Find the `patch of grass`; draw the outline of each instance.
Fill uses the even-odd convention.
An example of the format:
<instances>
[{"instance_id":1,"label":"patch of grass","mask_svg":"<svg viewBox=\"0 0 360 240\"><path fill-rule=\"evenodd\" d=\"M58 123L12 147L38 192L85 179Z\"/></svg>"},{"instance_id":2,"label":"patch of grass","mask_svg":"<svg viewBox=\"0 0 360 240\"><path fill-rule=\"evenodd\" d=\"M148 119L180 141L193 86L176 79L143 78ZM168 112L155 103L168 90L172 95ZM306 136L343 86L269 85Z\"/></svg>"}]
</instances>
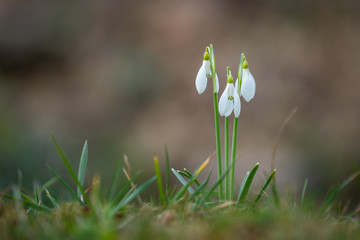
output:
<instances>
[{"instance_id":1,"label":"patch of grass","mask_svg":"<svg viewBox=\"0 0 360 240\"><path fill-rule=\"evenodd\" d=\"M360 170L354 173L337 186L331 188L322 201L315 201L306 194L307 180L305 181L300 199L292 195L282 199L279 193L274 194L267 190L275 175L275 170L270 174L260 189L251 188L259 163L245 176L237 201L219 201L215 190L232 168L234 163L226 169L215 183L210 183L211 171L206 168L213 154L193 173L188 170L180 171L173 169L171 170L182 185L179 189L169 187L170 163L166 148L166 168L165 187L162 180L159 159L154 157L155 176L141 183L136 183L137 174L133 175L129 161L125 158L126 169L121 168L126 180L120 183L121 167L115 173L113 183L108 187L102 185L100 177L95 175L89 187L84 185L84 181L86 173L88 145L85 143L79 166L78 176L76 175L68 159L54 139L52 139L77 189L72 189L59 174L51 170L55 177L44 184L35 188L32 192L22 188L21 184L1 190L0 195L0 239L188 239L271 239L360 239L360 226L359 209L342 211L336 201L338 193L359 176ZM73 197L71 201L60 201L52 195L51 187L57 181L61 182ZM158 190L151 197L150 203L139 196L148 188L157 182ZM206 180L201 182L197 179L200 174L206 174ZM257 194L249 194L253 189Z\"/></svg>"}]
</instances>

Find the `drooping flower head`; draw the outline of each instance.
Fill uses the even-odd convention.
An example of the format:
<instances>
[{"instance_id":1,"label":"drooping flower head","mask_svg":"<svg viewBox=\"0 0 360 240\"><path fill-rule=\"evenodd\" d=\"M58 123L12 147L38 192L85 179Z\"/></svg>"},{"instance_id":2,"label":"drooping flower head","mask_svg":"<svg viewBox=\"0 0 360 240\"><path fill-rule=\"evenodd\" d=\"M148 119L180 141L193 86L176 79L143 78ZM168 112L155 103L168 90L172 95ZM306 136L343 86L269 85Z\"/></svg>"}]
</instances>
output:
<instances>
[{"instance_id":1,"label":"drooping flower head","mask_svg":"<svg viewBox=\"0 0 360 240\"><path fill-rule=\"evenodd\" d=\"M234 111L235 118L239 117L241 109L241 105L240 98L236 90L235 91L233 76L232 78L231 71L227 79L227 85L223 93L220 98L219 105L219 112L221 116L223 116L227 117Z\"/></svg>"},{"instance_id":2,"label":"drooping flower head","mask_svg":"<svg viewBox=\"0 0 360 240\"><path fill-rule=\"evenodd\" d=\"M248 102L253 99L255 94L256 88L256 84L254 78L249 70L249 66L247 61L245 60L243 64L242 78L241 89L240 95L244 98L246 102ZM236 92L238 88L238 79L237 79L235 84L236 86Z\"/></svg>"},{"instance_id":3,"label":"drooping flower head","mask_svg":"<svg viewBox=\"0 0 360 240\"><path fill-rule=\"evenodd\" d=\"M200 68L197 74L195 83L198 93L201 94L205 91L207 86L207 81L209 77L210 79L212 75L211 68L210 57L208 51L206 50L204 54L202 66ZM217 74L216 75L216 79L215 77L217 91L218 93L219 87L219 82Z\"/></svg>"}]
</instances>

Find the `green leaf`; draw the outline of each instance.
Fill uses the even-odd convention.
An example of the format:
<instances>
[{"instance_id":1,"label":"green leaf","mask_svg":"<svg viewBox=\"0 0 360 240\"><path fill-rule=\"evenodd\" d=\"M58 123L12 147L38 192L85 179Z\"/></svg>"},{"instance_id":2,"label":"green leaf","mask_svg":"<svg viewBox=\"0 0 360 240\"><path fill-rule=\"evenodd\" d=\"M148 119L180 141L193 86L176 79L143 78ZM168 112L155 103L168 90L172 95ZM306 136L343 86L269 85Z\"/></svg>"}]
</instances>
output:
<instances>
[{"instance_id":1,"label":"green leaf","mask_svg":"<svg viewBox=\"0 0 360 240\"><path fill-rule=\"evenodd\" d=\"M57 150L61 158L65 165L73 180L80 189L83 197L88 204L91 209L93 209L92 205L84 189L80 183L76 175L67 158L62 150L58 144L53 136L51 136L51 139Z\"/></svg>"},{"instance_id":2,"label":"green leaf","mask_svg":"<svg viewBox=\"0 0 360 240\"><path fill-rule=\"evenodd\" d=\"M189 175L190 179L193 178L193 174L191 174L185 167L184 169L185 173L187 173ZM194 183L194 184L198 186L200 186L200 184L197 180L196 177Z\"/></svg>"},{"instance_id":3,"label":"green leaf","mask_svg":"<svg viewBox=\"0 0 360 240\"><path fill-rule=\"evenodd\" d=\"M250 173L251 172L247 171L242 182L239 192L238 196L238 200L239 200L241 193L242 193L245 186L245 184L250 174Z\"/></svg>"},{"instance_id":4,"label":"green leaf","mask_svg":"<svg viewBox=\"0 0 360 240\"><path fill-rule=\"evenodd\" d=\"M40 187L39 194L40 196L44 190L49 188L51 186L59 180L55 177L53 177Z\"/></svg>"},{"instance_id":5,"label":"green leaf","mask_svg":"<svg viewBox=\"0 0 360 240\"><path fill-rule=\"evenodd\" d=\"M184 169L184 171L177 170L178 173L183 176L189 179L189 180L193 178L193 176L188 170ZM196 178L194 182L194 183L196 186L200 186L200 184L197 180Z\"/></svg>"},{"instance_id":6,"label":"green leaf","mask_svg":"<svg viewBox=\"0 0 360 240\"><path fill-rule=\"evenodd\" d=\"M119 162L117 167L115 171L115 173L111 182L111 186L108 195L108 199L111 200L114 198L115 194L116 191L120 184L120 179L122 171L122 166Z\"/></svg>"},{"instance_id":7,"label":"green leaf","mask_svg":"<svg viewBox=\"0 0 360 240\"><path fill-rule=\"evenodd\" d=\"M188 190L191 194L195 192L194 191L192 187L190 186L192 183L190 179L188 182L179 174L179 172L172 168L173 169L171 169L174 174L183 185L183 186L175 195L173 199L173 200L177 201L183 195L186 190Z\"/></svg>"},{"instance_id":8,"label":"green leaf","mask_svg":"<svg viewBox=\"0 0 360 240\"><path fill-rule=\"evenodd\" d=\"M357 178L360 174L360 170L351 175L347 178L338 186L331 188L326 196L324 201L322 204L321 212L322 214L325 213L330 206L332 204L336 197L343 188L347 186L350 182Z\"/></svg>"},{"instance_id":9,"label":"green leaf","mask_svg":"<svg viewBox=\"0 0 360 240\"><path fill-rule=\"evenodd\" d=\"M273 178L276 172L276 169L274 169L272 173L270 175L262 188L257 196L255 200L255 203L259 201L260 198L265 191L268 186Z\"/></svg>"},{"instance_id":10,"label":"green leaf","mask_svg":"<svg viewBox=\"0 0 360 240\"><path fill-rule=\"evenodd\" d=\"M206 189L207 186L211 176L212 170L211 170L208 175L206 179L194 192L189 198L188 201L190 201L203 191L205 189Z\"/></svg>"},{"instance_id":11,"label":"green leaf","mask_svg":"<svg viewBox=\"0 0 360 240\"><path fill-rule=\"evenodd\" d=\"M75 192L65 180L61 177L52 169L48 166L48 167L50 171L57 179L61 183L65 186L65 188L69 190L69 191L75 198L79 203L81 205L83 205L83 203L80 198L79 198Z\"/></svg>"},{"instance_id":12,"label":"green leaf","mask_svg":"<svg viewBox=\"0 0 360 240\"><path fill-rule=\"evenodd\" d=\"M22 192L20 192L21 195L24 199L23 198L22 203L26 206L30 206L30 207L35 209L38 210L51 211L49 210L51 209L46 206L42 204L42 205L39 204L29 196Z\"/></svg>"},{"instance_id":13,"label":"green leaf","mask_svg":"<svg viewBox=\"0 0 360 240\"><path fill-rule=\"evenodd\" d=\"M202 199L199 203L199 205L203 205L211 195L212 195L214 191L222 181L228 173L233 166L235 166L235 162L232 162L229 166L218 179L210 188L209 190Z\"/></svg>"},{"instance_id":14,"label":"green leaf","mask_svg":"<svg viewBox=\"0 0 360 240\"><path fill-rule=\"evenodd\" d=\"M114 200L113 203L121 202L125 197L126 196L122 196L126 193L125 192L129 191L129 189L132 190L131 187L131 183L134 182L135 179L139 176L140 172L136 172L133 177L129 180L127 180L126 184L122 187L117 195Z\"/></svg>"},{"instance_id":15,"label":"green leaf","mask_svg":"<svg viewBox=\"0 0 360 240\"><path fill-rule=\"evenodd\" d=\"M308 179L306 177L306 179L303 186L301 197L301 203L300 201L301 205L303 205L305 197L306 188L307 188Z\"/></svg>"},{"instance_id":16,"label":"green leaf","mask_svg":"<svg viewBox=\"0 0 360 240\"><path fill-rule=\"evenodd\" d=\"M82 188L84 188L84 184L86 172L88 156L88 146L87 139L84 144L80 160L78 172L78 181ZM82 192L79 186L78 186L77 190L77 194L80 199L82 195Z\"/></svg>"},{"instance_id":17,"label":"green leaf","mask_svg":"<svg viewBox=\"0 0 360 240\"><path fill-rule=\"evenodd\" d=\"M154 182L156 180L156 176L153 177L145 182L141 185L134 191L122 201L113 209L112 214L113 215L114 215L121 209L126 205L136 198L137 196L150 186L150 184Z\"/></svg>"},{"instance_id":18,"label":"green leaf","mask_svg":"<svg viewBox=\"0 0 360 240\"><path fill-rule=\"evenodd\" d=\"M158 157L156 156L154 156L154 165L157 181L159 196L161 205L162 203L163 205L166 199L163 189L163 186L161 174L159 163Z\"/></svg>"},{"instance_id":19,"label":"green leaf","mask_svg":"<svg viewBox=\"0 0 360 240\"><path fill-rule=\"evenodd\" d=\"M165 181L166 183L165 192L167 199L169 199L170 185L170 166L168 150L166 143L165 146L165 152L166 168L166 176Z\"/></svg>"},{"instance_id":20,"label":"green leaf","mask_svg":"<svg viewBox=\"0 0 360 240\"><path fill-rule=\"evenodd\" d=\"M238 202L242 200L245 200L249 189L252 183L254 177L258 169L259 165L259 163L256 163L254 167L251 171L248 177L247 178L243 188L239 191Z\"/></svg>"}]
</instances>

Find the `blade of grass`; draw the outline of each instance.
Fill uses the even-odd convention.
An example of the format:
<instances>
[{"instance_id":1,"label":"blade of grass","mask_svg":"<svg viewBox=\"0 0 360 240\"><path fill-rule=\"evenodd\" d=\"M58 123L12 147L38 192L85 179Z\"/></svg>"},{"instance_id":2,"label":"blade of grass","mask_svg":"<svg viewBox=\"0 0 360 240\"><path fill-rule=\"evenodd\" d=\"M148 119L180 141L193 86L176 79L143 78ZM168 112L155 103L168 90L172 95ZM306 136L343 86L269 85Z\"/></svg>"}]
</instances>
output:
<instances>
[{"instance_id":1,"label":"blade of grass","mask_svg":"<svg viewBox=\"0 0 360 240\"><path fill-rule=\"evenodd\" d=\"M130 185L134 192L135 190L136 192L136 187L135 183L131 180L131 177L127 170L125 168L121 169L123 170L123 172L130 183ZM140 196L137 196L137 198L139 205L143 205L143 203Z\"/></svg>"},{"instance_id":2,"label":"blade of grass","mask_svg":"<svg viewBox=\"0 0 360 240\"><path fill-rule=\"evenodd\" d=\"M213 154L207 158L202 164L195 172L192 178L176 193L173 199L174 201L178 201L185 192L190 189L191 184L192 184L204 169L208 164L213 155ZM173 168L172 170L176 176L182 178ZM195 192L193 191L193 189L191 193Z\"/></svg>"},{"instance_id":3,"label":"blade of grass","mask_svg":"<svg viewBox=\"0 0 360 240\"><path fill-rule=\"evenodd\" d=\"M156 180L156 175L145 182L141 185L127 197L122 201L113 209L112 214L113 215L114 215L121 209L126 205L136 198L137 197L138 197L140 193L141 193L146 189Z\"/></svg>"},{"instance_id":4,"label":"blade of grass","mask_svg":"<svg viewBox=\"0 0 360 240\"><path fill-rule=\"evenodd\" d=\"M119 186L120 180L122 169L122 167L120 163L119 163L115 171L115 173L111 182L111 185L110 190L108 196L108 198L110 201L113 200L116 191Z\"/></svg>"},{"instance_id":5,"label":"blade of grass","mask_svg":"<svg viewBox=\"0 0 360 240\"><path fill-rule=\"evenodd\" d=\"M48 166L49 169L52 174L56 177L59 182L63 184L65 188L69 190L69 191L75 198L80 204L81 205L83 205L84 204L67 182L61 177L52 169Z\"/></svg>"},{"instance_id":6,"label":"blade of grass","mask_svg":"<svg viewBox=\"0 0 360 240\"><path fill-rule=\"evenodd\" d=\"M129 191L130 188L131 190L131 182L132 182L138 177L140 173L138 172L137 171L131 179L131 181L127 181L125 185L121 188L119 192L114 199L113 203L117 203L121 201L122 197L123 199L124 197L125 192Z\"/></svg>"},{"instance_id":7,"label":"blade of grass","mask_svg":"<svg viewBox=\"0 0 360 240\"><path fill-rule=\"evenodd\" d=\"M192 175L186 168L184 168L185 173L187 173L191 179L193 177L193 173ZM198 186L200 186L200 183L196 180L198 179L195 179L194 184Z\"/></svg>"},{"instance_id":8,"label":"blade of grass","mask_svg":"<svg viewBox=\"0 0 360 240\"><path fill-rule=\"evenodd\" d=\"M206 189L207 186L211 176L212 171L211 169L206 179L194 192L189 198L188 201L190 201L194 198L205 189Z\"/></svg>"},{"instance_id":9,"label":"blade of grass","mask_svg":"<svg viewBox=\"0 0 360 240\"><path fill-rule=\"evenodd\" d=\"M204 205L204 204L211 195L212 195L214 191L217 187L222 181L229 172L232 167L234 167L235 163L236 162L232 162L230 165L224 172L216 182L211 186L209 190L205 195L199 202L199 205Z\"/></svg>"},{"instance_id":10,"label":"blade of grass","mask_svg":"<svg viewBox=\"0 0 360 240\"><path fill-rule=\"evenodd\" d=\"M91 209L93 209L93 207L84 189L78 180L77 176L76 175L67 158L62 150L58 144L53 136L51 136L51 139L57 150L67 169L71 176L73 180L80 189L83 197Z\"/></svg>"},{"instance_id":11,"label":"blade of grass","mask_svg":"<svg viewBox=\"0 0 360 240\"><path fill-rule=\"evenodd\" d=\"M247 171L244 177L241 185L240 188L238 196L238 199L237 200L239 201L240 196L245 186L245 184L250 174L250 173L251 172Z\"/></svg>"},{"instance_id":12,"label":"blade of grass","mask_svg":"<svg viewBox=\"0 0 360 240\"><path fill-rule=\"evenodd\" d=\"M263 193L265 193L266 188L267 188L274 176L276 172L276 169L274 169L272 173L270 175L262 188L257 196L255 200L255 203L258 202Z\"/></svg>"},{"instance_id":13,"label":"blade of grass","mask_svg":"<svg viewBox=\"0 0 360 240\"><path fill-rule=\"evenodd\" d=\"M169 157L167 145L165 143L165 152L166 168L166 173L165 178L166 176L165 180L166 184L165 188L165 192L167 199L169 198L170 184L170 168Z\"/></svg>"},{"instance_id":14,"label":"blade of grass","mask_svg":"<svg viewBox=\"0 0 360 240\"><path fill-rule=\"evenodd\" d=\"M47 189L58 181L59 180L55 177L53 177L40 187L39 194L41 195L42 192L46 189Z\"/></svg>"},{"instance_id":15,"label":"blade of grass","mask_svg":"<svg viewBox=\"0 0 360 240\"><path fill-rule=\"evenodd\" d=\"M49 208L43 204L44 205L39 205L42 203L37 203L36 200L34 200L29 196L22 192L20 192L21 195L24 199L22 201L23 204L27 206L31 206L30 207L35 209L38 210L50 211L50 208Z\"/></svg>"},{"instance_id":16,"label":"blade of grass","mask_svg":"<svg viewBox=\"0 0 360 240\"><path fill-rule=\"evenodd\" d=\"M176 170L172 168L173 169L171 169L174 174L177 178L183 185L183 186L187 186L188 182L180 175L183 174L184 174L184 176L188 177L187 174L184 173L180 171L176 171ZM188 190L190 193L194 193L194 191L192 187L190 186L189 185Z\"/></svg>"},{"instance_id":17,"label":"blade of grass","mask_svg":"<svg viewBox=\"0 0 360 240\"><path fill-rule=\"evenodd\" d=\"M154 156L153 161L154 159L154 164L156 176L158 188L159 193L160 203L162 206L165 202L166 198L163 190L163 186L161 174L160 170L159 161L157 156Z\"/></svg>"},{"instance_id":18,"label":"blade of grass","mask_svg":"<svg viewBox=\"0 0 360 240\"><path fill-rule=\"evenodd\" d=\"M50 192L46 189L45 188L46 195L47 197L55 208L59 206L55 198L51 196Z\"/></svg>"},{"instance_id":19,"label":"blade of grass","mask_svg":"<svg viewBox=\"0 0 360 240\"><path fill-rule=\"evenodd\" d=\"M80 185L84 188L84 184L86 172L88 157L88 144L86 139L80 159L79 167L78 172L78 180ZM82 193L80 187L78 185L77 190L77 194L80 199L82 195Z\"/></svg>"},{"instance_id":20,"label":"blade of grass","mask_svg":"<svg viewBox=\"0 0 360 240\"><path fill-rule=\"evenodd\" d=\"M36 202L38 205L40 202L39 196L37 188L35 188L35 192Z\"/></svg>"},{"instance_id":21,"label":"blade of grass","mask_svg":"<svg viewBox=\"0 0 360 240\"><path fill-rule=\"evenodd\" d=\"M306 177L306 179L303 186L301 197L300 204L303 205L305 197L306 188L307 188L308 179Z\"/></svg>"},{"instance_id":22,"label":"blade of grass","mask_svg":"<svg viewBox=\"0 0 360 240\"><path fill-rule=\"evenodd\" d=\"M183 176L190 180L191 178L192 180L193 176L190 172L185 169L184 170L184 171L177 170L178 173ZM195 178L194 184L198 186L200 186L200 184Z\"/></svg>"},{"instance_id":23,"label":"blade of grass","mask_svg":"<svg viewBox=\"0 0 360 240\"><path fill-rule=\"evenodd\" d=\"M238 202L246 199L248 191L252 183L254 177L258 169L259 165L257 162L251 171L247 179L246 180L245 184L242 190L243 191L239 191Z\"/></svg>"},{"instance_id":24,"label":"blade of grass","mask_svg":"<svg viewBox=\"0 0 360 240\"><path fill-rule=\"evenodd\" d=\"M342 182L339 186L331 188L326 196L321 209L321 214L324 214L333 202L341 190L360 175L360 170L351 175Z\"/></svg>"}]
</instances>

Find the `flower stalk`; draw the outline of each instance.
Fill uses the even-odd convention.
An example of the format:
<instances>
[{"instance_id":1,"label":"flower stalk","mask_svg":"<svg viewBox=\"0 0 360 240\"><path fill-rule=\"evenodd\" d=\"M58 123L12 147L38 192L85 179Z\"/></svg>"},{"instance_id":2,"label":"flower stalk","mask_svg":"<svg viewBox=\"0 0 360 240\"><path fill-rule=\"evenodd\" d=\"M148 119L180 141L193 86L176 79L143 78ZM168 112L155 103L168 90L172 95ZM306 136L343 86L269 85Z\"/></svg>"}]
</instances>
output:
<instances>
[{"instance_id":1,"label":"flower stalk","mask_svg":"<svg viewBox=\"0 0 360 240\"><path fill-rule=\"evenodd\" d=\"M210 55L211 70L212 74L213 86L213 90L214 110L215 125L216 141L217 162L218 168L218 179L220 179L222 172L221 150L220 135L219 117L218 102L218 98L217 93L218 89L217 86L216 67L214 53L213 46L211 43L209 48L208 48ZM223 199L223 186L222 181L219 185L219 201L221 202Z\"/></svg>"},{"instance_id":2,"label":"flower stalk","mask_svg":"<svg viewBox=\"0 0 360 240\"><path fill-rule=\"evenodd\" d=\"M238 117L234 117L233 132L232 147L231 162L230 179L230 185L229 200L232 201L234 200L234 183L235 177L234 179L235 173L235 163L236 149L237 133L238 121ZM241 55L240 62L238 70L238 79L236 88L238 94L240 98L241 95L242 74L243 72L243 64L245 59L245 55L243 52Z\"/></svg>"}]
</instances>

